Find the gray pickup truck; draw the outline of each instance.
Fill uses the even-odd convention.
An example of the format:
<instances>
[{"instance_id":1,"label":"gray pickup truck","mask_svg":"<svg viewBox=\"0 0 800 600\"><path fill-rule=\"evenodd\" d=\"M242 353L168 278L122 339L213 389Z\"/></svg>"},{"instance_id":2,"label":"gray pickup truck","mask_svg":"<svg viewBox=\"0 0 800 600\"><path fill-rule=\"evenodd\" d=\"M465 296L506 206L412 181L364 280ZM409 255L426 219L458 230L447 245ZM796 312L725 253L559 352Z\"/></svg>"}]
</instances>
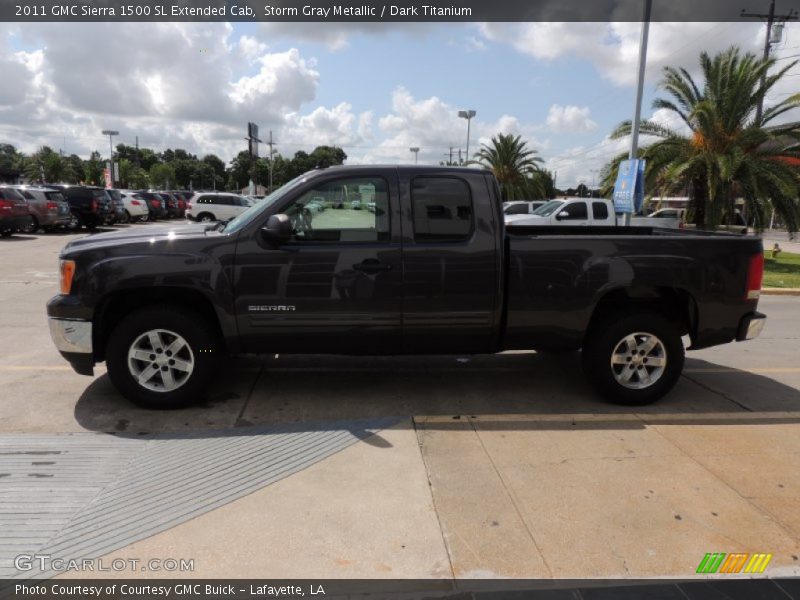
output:
<instances>
[{"instance_id":1,"label":"gray pickup truck","mask_svg":"<svg viewBox=\"0 0 800 600\"><path fill-rule=\"evenodd\" d=\"M200 401L216 371L219 356L246 353L427 354L473 354L523 349L566 351L582 349L583 370L591 383L606 399L627 404L650 403L670 391L680 375L685 357L682 336L689 335L692 349L753 338L760 333L765 317L757 311L763 266L760 238L644 227L538 227L505 225L499 188L491 172L469 168L415 166L352 166L313 171L299 177L229 222L155 226L90 236L72 241L61 251L61 293L48 302L51 335L58 349L80 374L92 374L95 362L106 361L111 382L130 400L154 408L178 407ZM372 210L355 209L354 203L374 205Z\"/></svg>"}]
</instances>

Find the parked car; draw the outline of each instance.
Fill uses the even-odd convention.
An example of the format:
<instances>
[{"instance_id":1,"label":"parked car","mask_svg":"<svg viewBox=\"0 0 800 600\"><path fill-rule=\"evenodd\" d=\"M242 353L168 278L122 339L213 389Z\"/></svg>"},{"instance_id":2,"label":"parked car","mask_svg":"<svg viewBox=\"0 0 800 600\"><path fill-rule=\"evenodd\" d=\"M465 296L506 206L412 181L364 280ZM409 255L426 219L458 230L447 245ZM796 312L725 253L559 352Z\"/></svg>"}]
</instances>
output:
<instances>
[{"instance_id":1,"label":"parked car","mask_svg":"<svg viewBox=\"0 0 800 600\"><path fill-rule=\"evenodd\" d=\"M226 220L235 217L243 212L252 205L251 201L245 197L237 194L219 192L215 193L198 193L187 206L186 215L188 219L205 222Z\"/></svg>"},{"instance_id":2,"label":"parked car","mask_svg":"<svg viewBox=\"0 0 800 600\"><path fill-rule=\"evenodd\" d=\"M16 190L8 186L0 186L0 236L5 237L10 237L13 233L24 230L30 226L31 222L31 215L29 207L24 197Z\"/></svg>"},{"instance_id":3,"label":"parked car","mask_svg":"<svg viewBox=\"0 0 800 600\"><path fill-rule=\"evenodd\" d=\"M352 200L350 204L350 208L353 210L361 210L362 206L360 200Z\"/></svg>"},{"instance_id":4,"label":"parked car","mask_svg":"<svg viewBox=\"0 0 800 600\"><path fill-rule=\"evenodd\" d=\"M149 213L149 220L153 221L166 218L167 215L166 208L163 206L164 202L162 198L154 193L146 191L137 191L136 193L140 198L144 199L148 207Z\"/></svg>"},{"instance_id":5,"label":"parked car","mask_svg":"<svg viewBox=\"0 0 800 600\"><path fill-rule=\"evenodd\" d=\"M124 223L128 222L128 219L125 206L120 194L120 191L116 189L107 189L104 191L110 196L113 217L107 220L108 224L119 223Z\"/></svg>"},{"instance_id":6,"label":"parked car","mask_svg":"<svg viewBox=\"0 0 800 600\"><path fill-rule=\"evenodd\" d=\"M26 199L31 215L31 222L27 230L32 233L42 229L47 233L57 228L68 228L77 226L74 216L70 213L70 208L62 193L49 188L32 186L14 186L17 191Z\"/></svg>"},{"instance_id":7,"label":"parked car","mask_svg":"<svg viewBox=\"0 0 800 600\"><path fill-rule=\"evenodd\" d=\"M610 200L587 198L566 198L550 200L528 215L505 215L506 225L565 226L616 226L616 217L613 204Z\"/></svg>"},{"instance_id":8,"label":"parked car","mask_svg":"<svg viewBox=\"0 0 800 600\"><path fill-rule=\"evenodd\" d=\"M178 200L173 194L166 192L154 192L155 195L161 198L167 214L167 218L179 218L181 215L181 211Z\"/></svg>"},{"instance_id":9,"label":"parked car","mask_svg":"<svg viewBox=\"0 0 800 600\"><path fill-rule=\"evenodd\" d=\"M691 350L758 337L767 318L757 311L764 263L762 240L751 236L632 227L503 226L498 183L487 170L425 166L356 166L314 170L280 188L270 202L261 202L236 219L212 229L201 224L143 232L130 229L71 241L60 254L61 292L47 303L51 335L58 350L79 374L92 375L95 362L106 361L111 381L126 398L146 407L169 408L200 402L218 368L218 359L226 353L451 354L464 355L523 349L570 351L580 349L585 375L598 392L614 402L632 405L651 403L667 393L679 379L684 361L683 335L690 336ZM292 229L290 217L319 190L355 186L372 187L378 208L372 222L354 227L350 220L302 230ZM219 205L209 201L196 204L203 209Z\"/></svg>"},{"instance_id":10,"label":"parked car","mask_svg":"<svg viewBox=\"0 0 800 600\"><path fill-rule=\"evenodd\" d=\"M44 187L60 191L70 206L70 211L75 217L79 226L92 230L104 223L113 211L110 197L103 188L91 186L69 185L48 185Z\"/></svg>"},{"instance_id":11,"label":"parked car","mask_svg":"<svg viewBox=\"0 0 800 600\"><path fill-rule=\"evenodd\" d=\"M128 190L120 191L121 199L125 209L127 222L146 221L149 219L149 211L146 200L137 194Z\"/></svg>"},{"instance_id":12,"label":"parked car","mask_svg":"<svg viewBox=\"0 0 800 600\"><path fill-rule=\"evenodd\" d=\"M508 201L503 203L503 207L504 219L511 215L527 215L532 214L535 210L544 205L548 201L544 200L518 200L514 201Z\"/></svg>"}]
</instances>

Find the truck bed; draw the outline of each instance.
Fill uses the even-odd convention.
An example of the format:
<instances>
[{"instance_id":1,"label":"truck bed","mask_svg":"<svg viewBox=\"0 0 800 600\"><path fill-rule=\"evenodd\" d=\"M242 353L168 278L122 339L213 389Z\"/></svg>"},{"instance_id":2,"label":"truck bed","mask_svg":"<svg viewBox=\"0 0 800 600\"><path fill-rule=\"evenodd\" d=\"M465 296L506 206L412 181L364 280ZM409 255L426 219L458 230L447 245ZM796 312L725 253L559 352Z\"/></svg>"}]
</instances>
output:
<instances>
[{"instance_id":1,"label":"truck bed","mask_svg":"<svg viewBox=\"0 0 800 600\"><path fill-rule=\"evenodd\" d=\"M748 262L752 256L763 252L761 238L727 233L703 232L647 227L556 227L510 226L506 230L505 257L507 268L507 326L503 346L509 348L578 349L596 306L606 302L611 309L616 304L632 299L645 303L651 298L668 296L675 311L688 316L693 349L735 340L740 317L755 309L756 301L745 299Z\"/></svg>"}]
</instances>

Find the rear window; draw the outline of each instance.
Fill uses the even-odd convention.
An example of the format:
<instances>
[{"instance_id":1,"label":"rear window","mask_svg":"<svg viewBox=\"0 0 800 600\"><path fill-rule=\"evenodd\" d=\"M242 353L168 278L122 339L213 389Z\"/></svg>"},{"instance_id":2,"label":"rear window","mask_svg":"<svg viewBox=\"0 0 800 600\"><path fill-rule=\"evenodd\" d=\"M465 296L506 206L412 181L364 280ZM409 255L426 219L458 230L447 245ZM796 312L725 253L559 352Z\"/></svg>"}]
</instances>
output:
<instances>
[{"instance_id":1,"label":"rear window","mask_svg":"<svg viewBox=\"0 0 800 600\"><path fill-rule=\"evenodd\" d=\"M471 196L468 185L464 180L453 177L418 177L412 181L412 203L414 223L415 240L441 242L466 240L470 237L473 229L473 213Z\"/></svg>"},{"instance_id":2,"label":"rear window","mask_svg":"<svg viewBox=\"0 0 800 600\"><path fill-rule=\"evenodd\" d=\"M31 193L25 190L18 190L18 194L19 193L25 198L29 200L33 200L36 198Z\"/></svg>"},{"instance_id":3,"label":"rear window","mask_svg":"<svg viewBox=\"0 0 800 600\"><path fill-rule=\"evenodd\" d=\"M8 200L23 201L24 203L24 198L18 191L11 188L0 188L0 199Z\"/></svg>"},{"instance_id":4,"label":"rear window","mask_svg":"<svg viewBox=\"0 0 800 600\"><path fill-rule=\"evenodd\" d=\"M604 220L608 218L608 210L606 204L601 202L593 202L592 205L593 218L599 220Z\"/></svg>"},{"instance_id":5,"label":"rear window","mask_svg":"<svg viewBox=\"0 0 800 600\"><path fill-rule=\"evenodd\" d=\"M63 195L59 192L45 192L46 199L57 202L62 202L65 200Z\"/></svg>"},{"instance_id":6,"label":"rear window","mask_svg":"<svg viewBox=\"0 0 800 600\"><path fill-rule=\"evenodd\" d=\"M504 211L505 214L509 215L528 214L528 208L527 204L519 203L520 204L515 204L507 206Z\"/></svg>"}]
</instances>

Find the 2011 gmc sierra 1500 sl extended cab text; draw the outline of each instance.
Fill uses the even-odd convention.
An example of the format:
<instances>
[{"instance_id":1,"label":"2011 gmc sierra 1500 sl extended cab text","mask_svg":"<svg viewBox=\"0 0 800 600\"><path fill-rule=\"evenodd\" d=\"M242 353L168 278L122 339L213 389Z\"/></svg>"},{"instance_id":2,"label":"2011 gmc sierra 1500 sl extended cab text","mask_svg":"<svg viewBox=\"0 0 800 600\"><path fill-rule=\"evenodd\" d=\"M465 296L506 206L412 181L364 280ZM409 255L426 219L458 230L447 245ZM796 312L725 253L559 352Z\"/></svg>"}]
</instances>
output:
<instances>
[{"instance_id":1,"label":"2011 gmc sierra 1500 sl extended cab text","mask_svg":"<svg viewBox=\"0 0 800 600\"><path fill-rule=\"evenodd\" d=\"M581 349L585 375L600 393L614 402L643 405L668 393L681 373L684 358L683 335L690 335L692 349L756 337L766 321L757 309L763 266L762 242L754 237L638 227L505 227L498 185L490 172L471 168L407 166L346 166L308 172L229 222L145 228L90 236L72 241L60 253L61 292L47 303L51 335L58 349L79 374L92 375L94 364L105 359L112 382L131 401L152 408L178 407L200 400L213 375L219 355L249 353L428 354L492 353L510 349L569 351Z\"/></svg>"}]
</instances>

